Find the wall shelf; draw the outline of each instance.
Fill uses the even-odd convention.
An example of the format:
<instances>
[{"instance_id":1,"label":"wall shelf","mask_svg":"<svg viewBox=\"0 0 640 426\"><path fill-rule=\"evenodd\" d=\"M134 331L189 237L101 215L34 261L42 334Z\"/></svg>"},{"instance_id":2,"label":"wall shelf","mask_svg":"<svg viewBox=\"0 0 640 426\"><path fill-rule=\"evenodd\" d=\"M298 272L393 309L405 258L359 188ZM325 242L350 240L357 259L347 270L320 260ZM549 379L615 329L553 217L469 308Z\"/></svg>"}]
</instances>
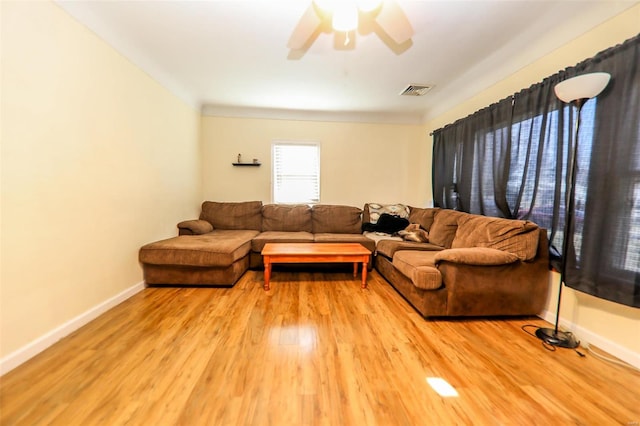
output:
<instances>
[{"instance_id":1,"label":"wall shelf","mask_svg":"<svg viewBox=\"0 0 640 426\"><path fill-rule=\"evenodd\" d=\"M261 165L261 163L239 163L235 162L237 163L232 163L233 166L252 166L257 167Z\"/></svg>"}]
</instances>

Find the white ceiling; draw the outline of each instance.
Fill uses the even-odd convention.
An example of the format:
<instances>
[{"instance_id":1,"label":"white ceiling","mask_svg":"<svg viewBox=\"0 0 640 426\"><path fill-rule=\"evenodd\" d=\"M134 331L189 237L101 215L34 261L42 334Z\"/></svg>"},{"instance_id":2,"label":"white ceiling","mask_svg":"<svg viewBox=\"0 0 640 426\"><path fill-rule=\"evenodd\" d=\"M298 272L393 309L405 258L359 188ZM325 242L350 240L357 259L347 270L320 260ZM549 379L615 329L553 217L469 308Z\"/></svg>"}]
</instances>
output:
<instances>
[{"instance_id":1,"label":"white ceiling","mask_svg":"<svg viewBox=\"0 0 640 426\"><path fill-rule=\"evenodd\" d=\"M355 51L334 50L332 35L323 33L300 59L290 59L286 44L299 19L310 4L310 0L126 1L59 0L58 4L178 96L207 113L220 115L395 122L421 122L445 111L637 3L628 1L580 1L576 0L490 1L424 1L398 0L415 29L411 47L402 54L396 54L373 33L357 38ZM398 94L411 82L436 86L423 97L402 97Z\"/></svg>"}]
</instances>

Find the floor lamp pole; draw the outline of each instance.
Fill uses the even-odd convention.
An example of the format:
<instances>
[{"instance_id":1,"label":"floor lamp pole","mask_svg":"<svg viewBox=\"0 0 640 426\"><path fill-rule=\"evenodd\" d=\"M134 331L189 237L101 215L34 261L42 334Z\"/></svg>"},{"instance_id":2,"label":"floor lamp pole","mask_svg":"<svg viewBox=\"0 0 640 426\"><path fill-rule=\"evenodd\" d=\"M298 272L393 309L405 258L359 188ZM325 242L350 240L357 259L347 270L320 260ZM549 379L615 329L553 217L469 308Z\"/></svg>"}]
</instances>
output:
<instances>
[{"instance_id":1,"label":"floor lamp pole","mask_svg":"<svg viewBox=\"0 0 640 426\"><path fill-rule=\"evenodd\" d=\"M570 103L576 107L577 111L573 141L569 171L569 189L565 212L565 223L563 235L563 241L561 267L556 313L555 325L554 329L544 328L539 328L536 332L536 336L548 345L570 348L574 348L578 347L579 343L574 337L572 333L563 332L558 329L559 323L562 292L566 274L570 235L573 224L573 219L575 203L575 192L577 169L577 162L579 135L580 118L582 107L589 98L579 98Z\"/></svg>"}]
</instances>

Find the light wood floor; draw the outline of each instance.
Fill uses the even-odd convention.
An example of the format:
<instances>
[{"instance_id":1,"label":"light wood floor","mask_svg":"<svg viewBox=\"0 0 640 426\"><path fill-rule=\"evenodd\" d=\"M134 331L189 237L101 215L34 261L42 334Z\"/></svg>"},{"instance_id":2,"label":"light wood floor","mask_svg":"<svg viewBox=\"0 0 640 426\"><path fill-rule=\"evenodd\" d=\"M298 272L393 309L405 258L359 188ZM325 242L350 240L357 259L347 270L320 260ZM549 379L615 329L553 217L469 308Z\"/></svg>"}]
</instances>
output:
<instances>
[{"instance_id":1,"label":"light wood floor","mask_svg":"<svg viewBox=\"0 0 640 426\"><path fill-rule=\"evenodd\" d=\"M120 425L234 425L238 424L269 425L533 425L637 425L640 420L640 373L587 356L583 357L568 349L550 352L520 328L526 324L549 325L538 319L423 320L375 271L368 277L369 290L360 290L359 281L347 273L274 272L270 292L262 290L262 273L249 271L233 289L205 288L148 288L3 377L0 386L0 425ZM443 399L426 383L426 377L442 377L455 387L460 396Z\"/></svg>"}]
</instances>

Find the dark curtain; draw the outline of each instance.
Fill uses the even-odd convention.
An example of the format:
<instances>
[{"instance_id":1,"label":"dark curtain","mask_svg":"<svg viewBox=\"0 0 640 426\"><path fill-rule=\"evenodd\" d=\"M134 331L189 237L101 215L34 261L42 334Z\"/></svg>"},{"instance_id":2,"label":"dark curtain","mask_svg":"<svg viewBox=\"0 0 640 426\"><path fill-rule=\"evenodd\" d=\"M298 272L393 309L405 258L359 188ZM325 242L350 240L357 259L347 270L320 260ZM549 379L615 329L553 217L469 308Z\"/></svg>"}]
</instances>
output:
<instances>
[{"instance_id":1,"label":"dark curtain","mask_svg":"<svg viewBox=\"0 0 640 426\"><path fill-rule=\"evenodd\" d=\"M438 168L432 167L432 179L434 202L434 206L458 210L457 201L457 189L456 184L457 180L456 159L459 155L457 152L458 148L458 144L454 142L450 143L446 143L446 141L456 141L460 139L454 135L458 129L458 126L449 126L434 134L434 141L432 163L441 165Z\"/></svg>"},{"instance_id":2,"label":"dark curtain","mask_svg":"<svg viewBox=\"0 0 640 426\"><path fill-rule=\"evenodd\" d=\"M554 94L553 87L565 78L555 75L514 95L514 111L512 122L511 154L506 165L509 169L508 190L508 202L512 217L532 221L549 231L551 265L556 269L560 270L567 195L567 170L571 151L572 125L575 116L573 107L564 105ZM585 105L584 112L592 106ZM503 166L495 164L498 168Z\"/></svg>"},{"instance_id":3,"label":"dark curtain","mask_svg":"<svg viewBox=\"0 0 640 426\"><path fill-rule=\"evenodd\" d=\"M610 73L612 77L608 87L597 99L589 166L580 169L577 176L579 182L583 182L587 189L584 199L584 219L582 225L577 215L576 228L570 238L566 282L568 286L595 296L633 306L640 307L640 36L605 51L595 57L576 66L576 73L603 71ZM579 140L581 145L583 136L581 131Z\"/></svg>"},{"instance_id":4,"label":"dark curtain","mask_svg":"<svg viewBox=\"0 0 640 426\"><path fill-rule=\"evenodd\" d=\"M579 64L556 74L500 102L434 132L433 179L434 203L437 207L455 208L475 214L531 220L549 231L552 266L560 270L566 260L565 284L595 296L640 308L640 68L640 35ZM610 84L599 96L586 102L582 108L578 149L574 215L574 226L568 232L568 254L562 256L566 203L568 197L567 170L573 151L573 137L577 109L563 103L555 96L553 89L557 83L573 76L596 71L609 72L612 77ZM452 207L448 196L453 190L458 202Z\"/></svg>"},{"instance_id":5,"label":"dark curtain","mask_svg":"<svg viewBox=\"0 0 640 426\"><path fill-rule=\"evenodd\" d=\"M513 217L506 204L505 184L507 179L507 170L493 166L497 163L503 163L507 157L510 148L509 139L512 98L509 97L480 111L469 117L439 130L434 133L433 161L432 174L434 201L436 207L457 209L489 216Z\"/></svg>"}]
</instances>

